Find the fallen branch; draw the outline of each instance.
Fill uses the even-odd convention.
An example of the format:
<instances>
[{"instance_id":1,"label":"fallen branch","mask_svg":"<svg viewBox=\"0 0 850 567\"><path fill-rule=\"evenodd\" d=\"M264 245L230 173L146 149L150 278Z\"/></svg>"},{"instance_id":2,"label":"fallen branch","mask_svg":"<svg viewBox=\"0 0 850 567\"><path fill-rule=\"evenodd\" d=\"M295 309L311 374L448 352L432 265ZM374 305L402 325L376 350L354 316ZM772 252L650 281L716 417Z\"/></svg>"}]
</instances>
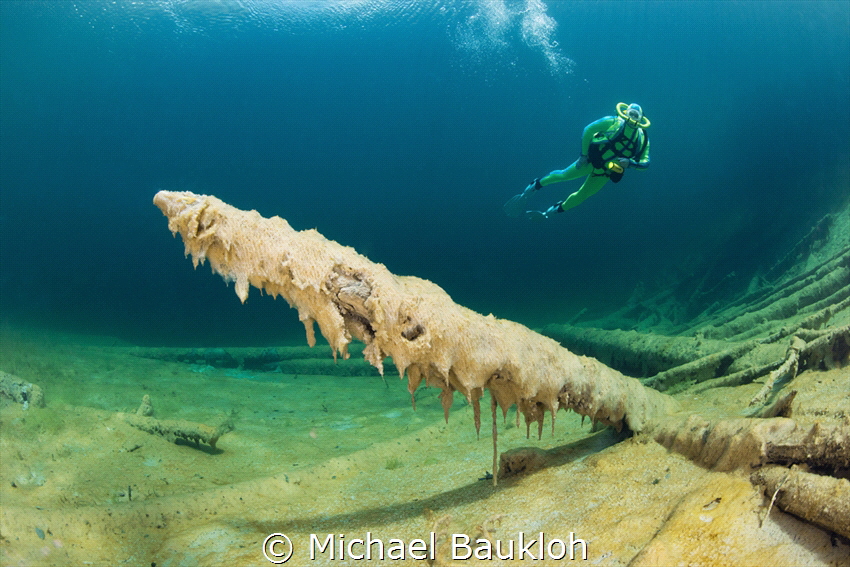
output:
<instances>
[{"instance_id":1,"label":"fallen branch","mask_svg":"<svg viewBox=\"0 0 850 567\"><path fill-rule=\"evenodd\" d=\"M760 390L749 403L750 406L763 404L771 393L773 389L775 382L787 376L792 379L797 375L800 353L806 346L806 342L797 337L793 337L788 349L785 361L780 367L770 373L768 378Z\"/></svg>"},{"instance_id":2,"label":"fallen branch","mask_svg":"<svg viewBox=\"0 0 850 567\"><path fill-rule=\"evenodd\" d=\"M829 369L842 366L850 356L850 325L839 327L828 330L809 342L800 352L801 367L810 368L825 368Z\"/></svg>"},{"instance_id":3,"label":"fallen branch","mask_svg":"<svg viewBox=\"0 0 850 567\"><path fill-rule=\"evenodd\" d=\"M672 418L654 422L648 430L653 439L670 449L686 456L705 467L715 470L728 471L741 468L758 467L771 463L787 465L803 464L827 470L847 469L850 465L850 420L846 419L842 422L800 424L792 419L781 417L767 418L734 418L711 421L697 415L692 415L684 420Z\"/></svg>"},{"instance_id":4,"label":"fallen branch","mask_svg":"<svg viewBox=\"0 0 850 567\"><path fill-rule=\"evenodd\" d=\"M217 442L222 435L232 430L233 426L228 420L217 427L208 426L204 424L183 420L162 420L138 414L124 414L125 421L130 425L145 432L163 437L169 441L174 442L181 441L192 442L196 445L203 442L215 450Z\"/></svg>"},{"instance_id":5,"label":"fallen branch","mask_svg":"<svg viewBox=\"0 0 850 567\"><path fill-rule=\"evenodd\" d=\"M754 483L764 486L766 495L772 495L771 504L775 500L777 506L786 512L844 536L850 538L850 482L845 478L836 478L810 473L795 467L768 466L757 471L751 476Z\"/></svg>"},{"instance_id":6,"label":"fallen branch","mask_svg":"<svg viewBox=\"0 0 850 567\"><path fill-rule=\"evenodd\" d=\"M770 294L755 304L746 302L723 309L711 320L698 325L706 337L717 339L742 340L772 332L778 322L796 318L801 314L809 313L813 320L808 325L816 325L814 320L825 315L823 311L835 305L841 305L850 295L850 249L849 247L802 277L796 278L779 286Z\"/></svg>"},{"instance_id":7,"label":"fallen branch","mask_svg":"<svg viewBox=\"0 0 850 567\"><path fill-rule=\"evenodd\" d=\"M546 325L541 329L541 333L556 340L564 347L587 356L591 356L632 376L651 376L688 363L701 356L727 349L730 344L726 341L707 340L695 337L671 336L654 333L640 333L634 330L628 331L575 326L558 323Z\"/></svg>"},{"instance_id":8,"label":"fallen branch","mask_svg":"<svg viewBox=\"0 0 850 567\"><path fill-rule=\"evenodd\" d=\"M140 357L196 365L195 370L199 372L205 371L204 367L235 369L258 372L279 372L288 374L350 376L365 376L374 375L374 369L364 362L342 366L337 364L329 357L327 351L315 350L304 347L279 347L195 348L172 348L160 347L150 348L132 347L125 350L129 354ZM356 352L361 352L355 345Z\"/></svg>"},{"instance_id":9,"label":"fallen branch","mask_svg":"<svg viewBox=\"0 0 850 567\"><path fill-rule=\"evenodd\" d=\"M759 345L756 341L747 341L723 351L713 353L693 361L660 373L646 381L647 385L662 391L666 390L674 386L679 386L686 383L697 383L724 375L726 371L736 360L754 349Z\"/></svg>"},{"instance_id":10,"label":"fallen branch","mask_svg":"<svg viewBox=\"0 0 850 567\"><path fill-rule=\"evenodd\" d=\"M202 441L214 449L219 438L225 433L233 430L232 422L228 419L215 428L204 424L181 420L161 420L153 417L154 411L150 396L146 394L143 397L142 402L134 414L121 414L126 422L130 425L145 432L161 436L172 442L182 441L193 442L197 447Z\"/></svg>"},{"instance_id":11,"label":"fallen branch","mask_svg":"<svg viewBox=\"0 0 850 567\"><path fill-rule=\"evenodd\" d=\"M804 368L818 368L822 366L829 368L833 368L843 363L850 351L850 325L822 331L801 331L793 337L786 354L786 359L775 369L770 373L762 388L750 402L750 406L759 405L765 403L772 392L776 382L786 377L792 379ZM811 336L817 337L808 343L798 335Z\"/></svg>"},{"instance_id":12,"label":"fallen branch","mask_svg":"<svg viewBox=\"0 0 850 567\"><path fill-rule=\"evenodd\" d=\"M850 307L850 297L846 297L838 303L830 304L822 309L793 325L781 327L778 331L759 341L763 344L772 343L790 335L795 334L807 341L817 335L827 332L819 329L828 322L833 315L849 307Z\"/></svg>"},{"instance_id":13,"label":"fallen branch","mask_svg":"<svg viewBox=\"0 0 850 567\"><path fill-rule=\"evenodd\" d=\"M778 398L774 403L767 407L760 410L756 416L764 418L781 417L792 417L792 404L798 392L797 390L791 390L791 391Z\"/></svg>"},{"instance_id":14,"label":"fallen branch","mask_svg":"<svg viewBox=\"0 0 850 567\"><path fill-rule=\"evenodd\" d=\"M757 366L752 366L740 371L734 373L704 381L695 385L689 389L689 393L696 394L713 388L724 387L732 387L752 382L758 378L772 371L781 366L782 360L771 363Z\"/></svg>"}]
</instances>

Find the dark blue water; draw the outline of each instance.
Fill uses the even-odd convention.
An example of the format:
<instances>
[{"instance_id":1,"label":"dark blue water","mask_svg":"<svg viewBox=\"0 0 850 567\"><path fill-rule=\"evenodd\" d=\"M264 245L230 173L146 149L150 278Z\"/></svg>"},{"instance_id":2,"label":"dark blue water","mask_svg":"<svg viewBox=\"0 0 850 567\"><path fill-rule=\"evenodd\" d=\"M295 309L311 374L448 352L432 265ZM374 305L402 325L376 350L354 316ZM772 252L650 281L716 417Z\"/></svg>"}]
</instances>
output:
<instances>
[{"instance_id":1,"label":"dark blue water","mask_svg":"<svg viewBox=\"0 0 850 567\"><path fill-rule=\"evenodd\" d=\"M285 303L253 293L245 306L206 266L194 272L151 200L159 188L213 194L236 206L287 218L295 228L314 228L400 273L432 279L465 306L532 325L568 319L583 307L596 314L621 306L639 283L652 290L689 277L721 278L734 271L741 290L758 271L767 268L818 219L845 201L850 185L850 6L849 2L434 2L397 0L352 2L22 2L3 0L0 4L0 308L4 321L107 335L147 344L257 344L301 341L302 327ZM641 103L650 121L652 166L604 189L577 208L540 224L505 217L501 204L534 179L575 160L583 126L612 112L619 101ZM579 188L579 181L547 187L533 204L543 209Z\"/></svg>"}]
</instances>

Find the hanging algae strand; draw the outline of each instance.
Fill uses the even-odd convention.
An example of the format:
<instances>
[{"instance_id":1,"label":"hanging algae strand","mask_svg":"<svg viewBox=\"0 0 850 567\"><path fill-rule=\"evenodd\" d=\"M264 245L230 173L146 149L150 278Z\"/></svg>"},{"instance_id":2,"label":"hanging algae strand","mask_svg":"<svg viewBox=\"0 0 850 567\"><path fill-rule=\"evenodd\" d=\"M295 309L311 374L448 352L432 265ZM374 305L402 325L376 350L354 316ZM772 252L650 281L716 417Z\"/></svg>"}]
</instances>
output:
<instances>
[{"instance_id":1,"label":"hanging algae strand","mask_svg":"<svg viewBox=\"0 0 850 567\"><path fill-rule=\"evenodd\" d=\"M295 231L282 217L264 218L255 211L240 211L215 197L183 192L159 191L153 200L168 219L169 230L183 237L186 255L191 255L195 267L206 261L227 281L234 281L236 294L244 303L251 285L275 297L281 294L304 322L309 346L315 345L315 323L335 354L348 359L348 346L354 338L365 343L364 358L383 374L383 358L391 357L401 378L407 375L410 397L422 383L442 390L440 397L447 420L455 390L461 393L473 407L476 430L480 430L480 400L486 388L504 416L514 403L528 425L537 422L539 435L547 412L552 416L552 428L558 409L571 409L600 423L640 432L652 418L667 414L674 406L672 399L590 358L575 355L555 342L517 323L479 314L453 302L444 290L432 282L414 277L393 275L384 265L374 263L353 249L327 239L314 230Z\"/></svg>"}]
</instances>

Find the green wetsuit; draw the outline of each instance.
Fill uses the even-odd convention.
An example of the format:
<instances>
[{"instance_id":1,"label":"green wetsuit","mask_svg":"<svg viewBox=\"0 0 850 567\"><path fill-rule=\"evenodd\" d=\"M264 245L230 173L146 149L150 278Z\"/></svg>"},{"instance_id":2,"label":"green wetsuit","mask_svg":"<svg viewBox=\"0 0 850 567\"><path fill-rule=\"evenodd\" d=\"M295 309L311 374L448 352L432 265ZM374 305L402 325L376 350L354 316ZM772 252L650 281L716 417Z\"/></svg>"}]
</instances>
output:
<instances>
[{"instance_id":1,"label":"green wetsuit","mask_svg":"<svg viewBox=\"0 0 850 567\"><path fill-rule=\"evenodd\" d=\"M634 127L621 118L609 116L589 124L584 130L582 137L581 158L565 169L553 171L540 180L540 186L546 186L555 183L588 176L579 190L573 193L565 200L557 204L558 212L563 212L578 205L601 189L607 182L612 174L606 168L607 163L618 158L629 158L629 167L639 169L649 168L649 142L647 134L643 129ZM620 180L618 175L615 182Z\"/></svg>"}]
</instances>

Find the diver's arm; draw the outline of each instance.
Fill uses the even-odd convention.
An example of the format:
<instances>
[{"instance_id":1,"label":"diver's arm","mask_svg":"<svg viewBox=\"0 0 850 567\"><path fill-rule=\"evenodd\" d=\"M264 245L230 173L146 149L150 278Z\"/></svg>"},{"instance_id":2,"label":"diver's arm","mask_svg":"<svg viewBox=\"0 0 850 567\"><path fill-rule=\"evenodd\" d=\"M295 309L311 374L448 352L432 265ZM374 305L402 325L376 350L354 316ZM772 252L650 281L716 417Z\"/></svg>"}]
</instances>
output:
<instances>
[{"instance_id":1,"label":"diver's arm","mask_svg":"<svg viewBox=\"0 0 850 567\"><path fill-rule=\"evenodd\" d=\"M646 146L642 155L639 160L630 159L630 167L634 168L638 170L644 170L648 168L650 164L650 143L647 137ZM646 131L642 134L646 137Z\"/></svg>"},{"instance_id":2,"label":"diver's arm","mask_svg":"<svg viewBox=\"0 0 850 567\"><path fill-rule=\"evenodd\" d=\"M606 131L618 122L618 118L610 116L608 116L593 122L585 127L582 135L581 150L581 156L587 156L589 148L595 134Z\"/></svg>"}]
</instances>

